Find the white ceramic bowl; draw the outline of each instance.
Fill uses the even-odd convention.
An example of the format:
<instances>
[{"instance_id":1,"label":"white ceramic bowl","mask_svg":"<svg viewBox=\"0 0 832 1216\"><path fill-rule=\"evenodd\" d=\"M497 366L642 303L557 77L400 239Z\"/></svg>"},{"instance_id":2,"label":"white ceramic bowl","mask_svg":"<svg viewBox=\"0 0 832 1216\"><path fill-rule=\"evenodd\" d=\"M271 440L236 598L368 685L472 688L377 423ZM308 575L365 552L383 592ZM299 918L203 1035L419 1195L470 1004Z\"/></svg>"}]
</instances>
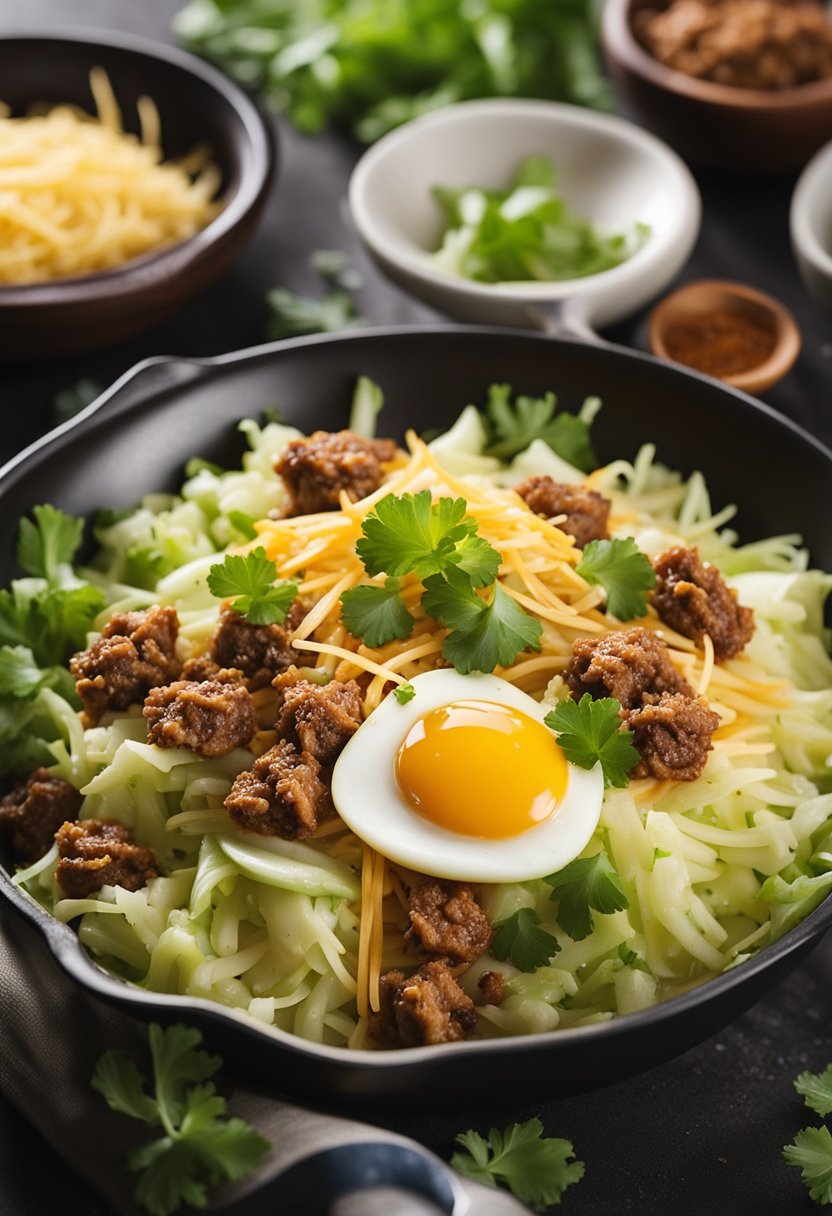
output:
<instances>
[{"instance_id":1,"label":"white ceramic bowl","mask_svg":"<svg viewBox=\"0 0 832 1216\"><path fill-rule=\"evenodd\" d=\"M695 182L682 161L661 141L624 120L569 105L521 99L500 99L461 103L423 116L382 138L364 154L354 170L349 187L349 204L356 230L385 273L427 303L461 320L519 326L534 324L533 311L568 306L578 320L593 328L606 326L638 310L665 288L685 263L699 232L701 205ZM604 231L625 231L641 221L651 230L642 247L625 263L592 276L557 282L516 282L491 285L463 279L434 267L428 255L439 246L444 216L432 193L432 186L506 188L521 160L534 153L549 157L556 167L558 187L574 210Z\"/></svg>"},{"instance_id":2,"label":"white ceramic bowl","mask_svg":"<svg viewBox=\"0 0 832 1216\"><path fill-rule=\"evenodd\" d=\"M821 304L832 310L832 140L810 160L799 178L792 199L790 211L790 224L792 247L803 280L809 290Z\"/></svg>"}]
</instances>

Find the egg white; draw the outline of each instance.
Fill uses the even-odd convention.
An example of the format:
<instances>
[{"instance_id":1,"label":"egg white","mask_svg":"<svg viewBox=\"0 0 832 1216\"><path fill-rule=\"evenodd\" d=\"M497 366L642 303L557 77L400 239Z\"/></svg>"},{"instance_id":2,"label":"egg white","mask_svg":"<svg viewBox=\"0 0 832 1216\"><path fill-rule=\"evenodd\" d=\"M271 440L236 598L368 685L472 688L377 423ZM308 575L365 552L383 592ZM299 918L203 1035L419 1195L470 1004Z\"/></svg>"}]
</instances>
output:
<instances>
[{"instance_id":1,"label":"egg white","mask_svg":"<svg viewBox=\"0 0 832 1216\"><path fill-rule=\"evenodd\" d=\"M517 836L498 839L475 838L450 831L423 818L408 805L396 781L396 758L406 735L419 719L433 710L463 700L478 700L508 706L542 722L552 707L538 703L504 679L488 674L463 675L447 668L421 674L412 681L416 695L403 706L390 694L351 737L335 766L332 781L332 797L340 816L358 837L388 859L434 877L491 883L532 880L558 871L583 852L598 824L603 796L603 778L600 763L589 771L568 763L566 792L552 817Z\"/></svg>"}]
</instances>

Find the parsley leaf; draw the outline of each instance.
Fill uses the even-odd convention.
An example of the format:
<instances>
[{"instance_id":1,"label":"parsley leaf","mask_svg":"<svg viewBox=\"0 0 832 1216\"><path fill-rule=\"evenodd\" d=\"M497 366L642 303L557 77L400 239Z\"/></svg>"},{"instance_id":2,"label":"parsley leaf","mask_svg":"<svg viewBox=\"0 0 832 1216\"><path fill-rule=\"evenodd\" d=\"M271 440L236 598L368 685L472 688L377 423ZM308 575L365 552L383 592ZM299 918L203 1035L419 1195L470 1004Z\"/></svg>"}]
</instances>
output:
<instances>
[{"instance_id":1,"label":"parsley leaf","mask_svg":"<svg viewBox=\"0 0 832 1216\"><path fill-rule=\"evenodd\" d=\"M804 1098L806 1106L813 1110L818 1114L824 1117L832 1112L832 1064L829 1064L822 1073L816 1074L805 1072L800 1073L794 1083L795 1090Z\"/></svg>"},{"instance_id":2,"label":"parsley leaf","mask_svg":"<svg viewBox=\"0 0 832 1216\"><path fill-rule=\"evenodd\" d=\"M235 597L231 608L256 626L283 622L298 591L298 584L292 580L276 581L275 563L267 557L264 549L259 547L245 555L227 554L222 562L211 566L207 580L211 593L220 598Z\"/></svg>"},{"instance_id":3,"label":"parsley leaf","mask_svg":"<svg viewBox=\"0 0 832 1216\"><path fill-rule=\"evenodd\" d=\"M44 674L35 661L31 649L21 646L12 646L2 645L0 649L0 697L8 696L19 699L27 699L33 696L44 682Z\"/></svg>"},{"instance_id":4,"label":"parsley leaf","mask_svg":"<svg viewBox=\"0 0 832 1216\"><path fill-rule=\"evenodd\" d=\"M499 1180L518 1198L538 1212L558 1203L567 1187L583 1178L584 1168L583 1162L571 1160L575 1153L570 1141L543 1136L543 1126L539 1119L533 1118L521 1124L512 1124L503 1132L491 1127L487 1140L471 1129L455 1137L457 1141L466 1151L452 1155L451 1166L460 1174L491 1187L496 1187Z\"/></svg>"},{"instance_id":5,"label":"parsley leaf","mask_svg":"<svg viewBox=\"0 0 832 1216\"><path fill-rule=\"evenodd\" d=\"M544 879L553 889L550 899L559 903L558 922L574 941L581 940L588 936L592 928L593 920L591 910L604 914L609 914L629 907L629 901L623 889L621 879L605 850L601 850L592 857L576 859L559 872Z\"/></svg>"},{"instance_id":6,"label":"parsley leaf","mask_svg":"<svg viewBox=\"0 0 832 1216\"><path fill-rule=\"evenodd\" d=\"M20 521L16 555L20 565L28 574L45 578L50 582L58 584L65 576L66 568L71 562L81 543L84 523L83 519L71 516L48 504L33 507L34 522L26 517Z\"/></svg>"},{"instance_id":7,"label":"parsley leaf","mask_svg":"<svg viewBox=\"0 0 832 1216\"><path fill-rule=\"evenodd\" d=\"M820 1205L832 1204L832 1136L825 1125L819 1128L815 1127L804 1128L797 1133L793 1143L783 1147L783 1157L787 1164L800 1167L802 1180L809 1190L811 1198Z\"/></svg>"},{"instance_id":8,"label":"parsley leaf","mask_svg":"<svg viewBox=\"0 0 832 1216\"><path fill-rule=\"evenodd\" d=\"M508 918L494 924L495 933L491 947L491 953L498 961L507 959L522 972L530 972L547 964L560 949L557 939L546 930L539 928L540 918L533 909L525 907L519 909Z\"/></svg>"},{"instance_id":9,"label":"parsley leaf","mask_svg":"<svg viewBox=\"0 0 832 1216\"><path fill-rule=\"evenodd\" d=\"M629 773L639 760L639 753L632 745L633 732L622 729L620 702L613 698L592 699L589 693L584 693L579 702L567 698L545 716L544 723L558 735L558 743L568 760L585 769L592 769L597 762L601 762L605 788L622 788L627 786Z\"/></svg>"},{"instance_id":10,"label":"parsley leaf","mask_svg":"<svg viewBox=\"0 0 832 1216\"><path fill-rule=\"evenodd\" d=\"M633 538L607 540L593 540L586 545L576 570L590 585L600 585L606 593L608 610L619 620L626 621L645 615L647 603L647 592L655 586L655 573L649 560L637 547Z\"/></svg>"},{"instance_id":11,"label":"parsley leaf","mask_svg":"<svg viewBox=\"0 0 832 1216\"><path fill-rule=\"evenodd\" d=\"M350 633L362 639L369 648L382 646L395 639L402 640L410 636L415 622L401 599L399 579L387 578L383 586L359 586L343 592L341 596L341 612L343 623Z\"/></svg>"},{"instance_id":12,"label":"parsley leaf","mask_svg":"<svg viewBox=\"0 0 832 1216\"><path fill-rule=\"evenodd\" d=\"M590 439L590 422L581 416L563 412L556 414L557 399L551 391L538 398L519 394L512 403L510 384L494 384L489 388L484 420L488 437L484 453L508 462L528 447L535 439L541 439L560 457L583 471L588 472L597 467L598 463Z\"/></svg>"},{"instance_id":13,"label":"parsley leaf","mask_svg":"<svg viewBox=\"0 0 832 1216\"><path fill-rule=\"evenodd\" d=\"M403 705L407 703L415 697L416 691L411 683L403 683L393 690L394 695L399 704Z\"/></svg>"},{"instance_id":14,"label":"parsley leaf","mask_svg":"<svg viewBox=\"0 0 832 1216\"><path fill-rule=\"evenodd\" d=\"M135 1192L136 1201L152 1216L168 1216L185 1202L194 1207L205 1207L207 1187L242 1177L258 1163L270 1145L240 1118L226 1118L224 1098L217 1094L214 1084L206 1081L219 1067L220 1059L198 1049L202 1034L180 1024L164 1029L153 1023L148 1030L153 1067L153 1095L145 1091L146 1080L130 1057L118 1050L107 1051L100 1059L91 1083L104 1097L111 1109L161 1128L161 1135L133 1152L127 1162L130 1169L141 1173Z\"/></svg>"},{"instance_id":15,"label":"parsley leaf","mask_svg":"<svg viewBox=\"0 0 832 1216\"><path fill-rule=\"evenodd\" d=\"M463 565L474 586L485 586L493 581L501 560L499 553L478 537L479 545L472 545L477 526L473 519L464 517L467 505L464 498L442 498L434 505L429 489L415 494L389 495L382 499L362 523L363 538L356 543L356 552L370 575L386 573L397 577L411 572L422 579L445 571L453 565Z\"/></svg>"},{"instance_id":16,"label":"parsley leaf","mask_svg":"<svg viewBox=\"0 0 832 1216\"><path fill-rule=\"evenodd\" d=\"M443 644L443 656L463 675L474 671L492 672L496 666L508 666L520 651L539 650L542 631L541 623L524 611L499 584L495 584L490 602L476 595L462 574L450 573L447 577L434 576L425 580L425 594L422 601L425 611L451 630Z\"/></svg>"}]
</instances>

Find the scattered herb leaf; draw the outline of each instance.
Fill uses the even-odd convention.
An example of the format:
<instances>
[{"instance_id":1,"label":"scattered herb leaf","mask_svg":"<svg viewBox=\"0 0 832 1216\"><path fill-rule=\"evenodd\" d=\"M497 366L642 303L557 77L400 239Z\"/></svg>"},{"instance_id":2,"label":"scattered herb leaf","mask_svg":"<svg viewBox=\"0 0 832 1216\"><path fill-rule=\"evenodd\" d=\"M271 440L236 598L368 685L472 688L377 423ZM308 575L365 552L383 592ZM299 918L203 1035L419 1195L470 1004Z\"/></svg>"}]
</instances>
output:
<instances>
[{"instance_id":1,"label":"scattered herb leaf","mask_svg":"<svg viewBox=\"0 0 832 1216\"><path fill-rule=\"evenodd\" d=\"M793 1143L783 1147L783 1157L787 1164L801 1168L801 1177L812 1199L820 1205L832 1205L832 1139L828 1127L825 1125L821 1127L807 1127L797 1133Z\"/></svg>"},{"instance_id":2,"label":"scattered herb leaf","mask_svg":"<svg viewBox=\"0 0 832 1216\"><path fill-rule=\"evenodd\" d=\"M556 414L557 399L553 393L549 392L538 398L520 394L512 401L510 384L495 384L490 386L484 414L487 435L485 453L504 461L510 461L537 439L542 440L559 456L578 469L587 472L597 467L597 460L590 439L591 410L586 411L589 417L562 412Z\"/></svg>"},{"instance_id":3,"label":"scattered herb leaf","mask_svg":"<svg viewBox=\"0 0 832 1216\"><path fill-rule=\"evenodd\" d=\"M605 788L624 788L629 782L629 773L639 760L639 753L632 745L632 732L622 729L619 702L613 698L600 698L594 701L589 693L584 693L579 702L569 699L563 701L544 718L545 724L558 734L558 743L568 760L585 769L592 769L596 763L601 762Z\"/></svg>"},{"instance_id":4,"label":"scattered herb leaf","mask_svg":"<svg viewBox=\"0 0 832 1216\"><path fill-rule=\"evenodd\" d=\"M592 911L609 914L629 907L629 901L626 895L619 875L605 850L601 850L592 857L576 859L559 872L543 879L553 888L550 898L559 903L558 922L573 940L583 940L590 933L593 923Z\"/></svg>"},{"instance_id":5,"label":"scattered herb leaf","mask_svg":"<svg viewBox=\"0 0 832 1216\"><path fill-rule=\"evenodd\" d=\"M607 540L592 540L586 546L576 570L590 585L600 585L606 593L608 610L620 621L627 621L644 615L647 604L647 594L655 585L655 573L649 560L638 548L633 538Z\"/></svg>"},{"instance_id":6,"label":"scattered herb leaf","mask_svg":"<svg viewBox=\"0 0 832 1216\"><path fill-rule=\"evenodd\" d=\"M569 1159L574 1157L573 1145L568 1140L544 1137L542 1124L538 1118L533 1118L521 1124L512 1124L503 1132L491 1127L487 1139L470 1129L455 1138L465 1151L454 1153L450 1166L466 1177L492 1187L501 1182L521 1201L538 1211L559 1203L564 1191L584 1176L583 1162Z\"/></svg>"},{"instance_id":7,"label":"scattered herb leaf","mask_svg":"<svg viewBox=\"0 0 832 1216\"><path fill-rule=\"evenodd\" d=\"M451 630L443 644L442 654L462 674L493 671L496 666L509 666L520 651L541 649L542 623L523 610L499 583L495 583L490 601L477 596L463 575L451 571L447 576L435 576L426 580L423 604L426 611Z\"/></svg>"},{"instance_id":8,"label":"scattered herb leaf","mask_svg":"<svg viewBox=\"0 0 832 1216\"><path fill-rule=\"evenodd\" d=\"M393 690L396 700L402 705L406 704L415 697L416 691L412 684L408 682L398 686Z\"/></svg>"},{"instance_id":9,"label":"scattered herb leaf","mask_svg":"<svg viewBox=\"0 0 832 1216\"><path fill-rule=\"evenodd\" d=\"M522 972L530 972L546 965L560 949L557 939L546 930L539 928L540 918L533 909L524 907L519 909L505 920L495 923L494 928L495 932L491 947L491 953L498 961L507 959Z\"/></svg>"},{"instance_id":10,"label":"scattered herb leaf","mask_svg":"<svg viewBox=\"0 0 832 1216\"><path fill-rule=\"evenodd\" d=\"M268 558L263 548L259 547L245 555L227 554L222 562L211 566L207 581L212 594L220 598L235 597L231 605L234 611L256 625L266 625L283 621L298 592L298 584L292 580L276 581L275 563Z\"/></svg>"},{"instance_id":11,"label":"scattered herb leaf","mask_svg":"<svg viewBox=\"0 0 832 1216\"><path fill-rule=\"evenodd\" d=\"M794 1083L795 1090L804 1098L807 1107L824 1117L832 1113L832 1064L828 1064L822 1073L814 1074L807 1071L799 1074Z\"/></svg>"},{"instance_id":12,"label":"scattered herb leaf","mask_svg":"<svg viewBox=\"0 0 832 1216\"><path fill-rule=\"evenodd\" d=\"M341 598L341 612L343 623L350 633L363 639L365 645L373 648L383 646L396 639L402 640L410 636L415 621L401 599L399 578L387 578L383 586L359 586L343 592Z\"/></svg>"}]
</instances>

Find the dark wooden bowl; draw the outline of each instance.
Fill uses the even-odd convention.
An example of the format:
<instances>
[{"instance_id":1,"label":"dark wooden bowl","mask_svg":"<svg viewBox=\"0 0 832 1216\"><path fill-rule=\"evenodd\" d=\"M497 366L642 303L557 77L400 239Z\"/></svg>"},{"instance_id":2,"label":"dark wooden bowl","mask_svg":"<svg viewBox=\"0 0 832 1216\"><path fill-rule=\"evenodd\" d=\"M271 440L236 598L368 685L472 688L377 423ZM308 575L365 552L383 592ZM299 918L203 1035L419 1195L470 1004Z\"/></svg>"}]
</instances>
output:
<instances>
[{"instance_id":1,"label":"dark wooden bowl","mask_svg":"<svg viewBox=\"0 0 832 1216\"><path fill-rule=\"evenodd\" d=\"M19 34L0 38L0 96L18 115L37 102L78 104L90 112L89 69L100 65L108 74L129 130L137 131L136 99L144 93L152 97L159 109L165 157L182 156L198 144L207 144L223 175L221 190L222 210L201 232L177 245L96 274L35 284L0 286L0 361L67 355L111 345L162 321L215 280L227 267L251 235L273 179L277 155L270 130L256 106L223 74L184 52L132 36L62 31L52 36Z\"/></svg>"},{"instance_id":2,"label":"dark wooden bowl","mask_svg":"<svg viewBox=\"0 0 832 1216\"><path fill-rule=\"evenodd\" d=\"M667 67L654 58L640 42L634 28L634 16L643 8L662 8L667 0L605 0L601 28L602 43L607 66L621 100L631 115L662 138L686 159L697 163L746 173L763 174L800 169L832 135L832 78L778 91L739 88L703 81Z\"/></svg>"}]
</instances>

